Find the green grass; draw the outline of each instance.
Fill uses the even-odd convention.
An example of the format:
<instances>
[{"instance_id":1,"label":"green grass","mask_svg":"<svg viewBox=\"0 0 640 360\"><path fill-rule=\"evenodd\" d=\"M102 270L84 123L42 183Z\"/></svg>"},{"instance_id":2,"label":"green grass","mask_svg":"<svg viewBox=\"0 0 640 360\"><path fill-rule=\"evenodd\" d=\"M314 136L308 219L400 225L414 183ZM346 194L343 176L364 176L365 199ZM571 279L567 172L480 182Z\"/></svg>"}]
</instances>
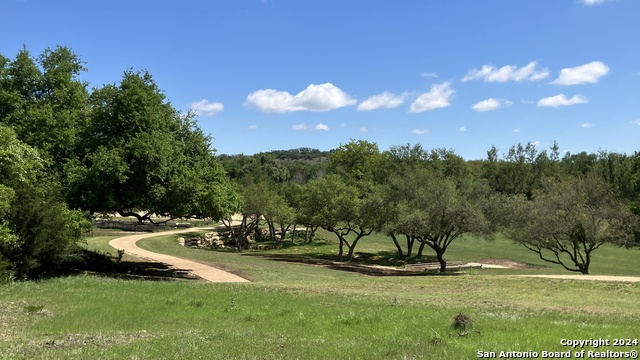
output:
<instances>
[{"instance_id":1,"label":"green grass","mask_svg":"<svg viewBox=\"0 0 640 360\"><path fill-rule=\"evenodd\" d=\"M30 282L11 283L0 288L0 358L49 359L89 358L186 359L477 359L477 351L565 351L570 349L559 345L560 339L619 338L637 337L640 324L640 283L592 282L496 276L494 271L477 271L456 275L436 276L381 277L332 270L318 266L272 259L280 254L295 259L331 254L337 250L337 242L325 233L320 235L330 241L269 251L226 252L189 249L177 245L176 236L167 235L143 240L137 243L142 247L224 267L247 277L254 282L238 284L213 284L200 281L181 281L161 282L118 279L93 275L81 275ZM451 245L450 260L472 261L487 258L504 258L536 264L534 257L513 247L503 238L490 243L469 239ZM622 274L638 253L612 248L602 250L601 271ZM381 236L363 240L357 249L364 254L395 250L394 246ZM106 252L108 240L117 234L101 234L88 240L90 248ZM466 331L452 328L454 317L461 312L471 317L474 323ZM551 267L539 271L566 273Z\"/></svg>"},{"instance_id":2,"label":"green grass","mask_svg":"<svg viewBox=\"0 0 640 360\"><path fill-rule=\"evenodd\" d=\"M505 260L517 262L528 266L524 269L494 270L482 270L490 273L505 274L576 274L565 270L562 266L549 263L540 259L537 254L501 236L497 236L494 240L487 240L471 237L465 237L455 240L446 252L445 257L447 261L478 262L485 262L489 260ZM640 256L640 248L628 249L606 245L594 251L590 272L595 275L625 275L640 276L640 267L637 260ZM397 250L390 238L383 235L375 233L362 239L356 247L356 263L360 259L366 262L396 265L402 263L396 260ZM310 245L294 246L289 246L289 240L283 249L260 252L262 253L298 255L316 259L335 260L338 253L338 241L332 233L319 229L318 234L321 240ZM177 251L170 243L162 244L162 240L155 238L143 241L154 251L167 252ZM422 262L436 262L435 255L431 248L425 247L422 260L414 260ZM417 254L419 243L414 244L413 254ZM404 252L407 245L399 239Z\"/></svg>"}]
</instances>

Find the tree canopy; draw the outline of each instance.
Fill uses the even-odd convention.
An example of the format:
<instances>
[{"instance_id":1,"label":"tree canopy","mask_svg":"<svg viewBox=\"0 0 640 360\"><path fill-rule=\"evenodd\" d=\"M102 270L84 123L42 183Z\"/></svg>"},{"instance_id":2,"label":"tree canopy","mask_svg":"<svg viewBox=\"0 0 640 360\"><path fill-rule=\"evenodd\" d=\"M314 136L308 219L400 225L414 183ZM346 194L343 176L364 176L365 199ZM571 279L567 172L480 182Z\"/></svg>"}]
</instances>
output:
<instances>
[{"instance_id":1,"label":"tree canopy","mask_svg":"<svg viewBox=\"0 0 640 360\"><path fill-rule=\"evenodd\" d=\"M227 176L211 148L210 137L203 134L197 126L192 114L183 114L177 111L167 102L148 72L126 71L119 85L108 85L91 93L91 116L83 136L82 150L77 160L68 166L70 199L73 205L93 212L117 212L124 216L133 216L140 220L150 220L152 214L173 218L188 217L219 219L238 208L238 200Z\"/></svg>"},{"instance_id":2,"label":"tree canopy","mask_svg":"<svg viewBox=\"0 0 640 360\"><path fill-rule=\"evenodd\" d=\"M563 266L566 270L588 274L592 259L592 253L605 244L630 247L633 243L633 229L637 229L637 219L613 191L612 186L593 174L588 176L558 181L549 181L536 193L531 201L514 199L510 208L511 224L507 235L530 250L538 254L542 260Z\"/></svg>"}]
</instances>

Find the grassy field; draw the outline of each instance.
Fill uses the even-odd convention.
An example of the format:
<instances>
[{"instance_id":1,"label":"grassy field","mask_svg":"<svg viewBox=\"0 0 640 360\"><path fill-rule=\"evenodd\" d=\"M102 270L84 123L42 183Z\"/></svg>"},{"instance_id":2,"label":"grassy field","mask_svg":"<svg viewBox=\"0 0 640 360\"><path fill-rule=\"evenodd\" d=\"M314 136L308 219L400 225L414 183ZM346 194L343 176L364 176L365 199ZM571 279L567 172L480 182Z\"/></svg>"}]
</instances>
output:
<instances>
[{"instance_id":1,"label":"grassy field","mask_svg":"<svg viewBox=\"0 0 640 360\"><path fill-rule=\"evenodd\" d=\"M567 273L555 267L549 267L534 256L501 238L489 243L469 238L451 246L449 260L472 261L487 259L506 259L530 264L538 267L516 270L480 270L456 275L388 277L333 270L306 262L323 262L338 249L331 235L320 233L325 240L312 245L292 246L277 250L238 253L188 249L177 245L176 236L162 236L140 241L141 247L213 264L231 270L253 281L245 284L213 284L200 281L162 281L124 280L122 274L82 274L33 282L18 282L0 287L0 358L51 359L86 358L113 359L423 359L475 359L480 351L534 351L542 358L542 351L581 350L559 345L561 339L618 338L638 338L640 323L640 285L636 283L601 282L523 278L504 275L518 273ZM638 250L606 248L597 251L592 273L638 275ZM375 236L361 241L359 260L367 262L382 261L396 250L385 237ZM118 233L101 232L88 241L91 248L116 255L106 243ZM472 319L466 327L454 328L454 318L461 313ZM638 350L638 345L624 348L584 348L588 351L617 350Z\"/></svg>"}]
</instances>

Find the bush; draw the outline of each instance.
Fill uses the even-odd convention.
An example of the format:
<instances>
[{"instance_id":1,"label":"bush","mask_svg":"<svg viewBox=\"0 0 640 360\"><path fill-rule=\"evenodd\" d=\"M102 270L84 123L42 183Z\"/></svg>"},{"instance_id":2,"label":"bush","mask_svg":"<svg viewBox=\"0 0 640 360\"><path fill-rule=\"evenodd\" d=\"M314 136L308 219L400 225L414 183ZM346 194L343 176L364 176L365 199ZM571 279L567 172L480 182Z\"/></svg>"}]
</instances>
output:
<instances>
[{"instance_id":1,"label":"bush","mask_svg":"<svg viewBox=\"0 0 640 360\"><path fill-rule=\"evenodd\" d=\"M83 234L89 231L91 224L81 212L68 209L64 203L59 201L54 197L32 189L17 191L8 219L8 227L14 237L14 242L4 243L0 251L8 261L18 278L33 278L58 269L63 262L68 261L78 256L79 246Z\"/></svg>"}]
</instances>

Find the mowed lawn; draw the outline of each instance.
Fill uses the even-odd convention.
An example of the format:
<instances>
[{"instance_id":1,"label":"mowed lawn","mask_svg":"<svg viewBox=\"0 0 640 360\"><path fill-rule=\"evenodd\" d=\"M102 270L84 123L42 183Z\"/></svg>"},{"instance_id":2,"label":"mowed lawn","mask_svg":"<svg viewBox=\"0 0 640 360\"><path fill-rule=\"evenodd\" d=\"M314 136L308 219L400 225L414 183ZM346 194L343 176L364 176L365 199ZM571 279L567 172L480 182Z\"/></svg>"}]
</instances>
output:
<instances>
[{"instance_id":1,"label":"mowed lawn","mask_svg":"<svg viewBox=\"0 0 640 360\"><path fill-rule=\"evenodd\" d=\"M535 256L503 239L492 241L464 239L450 247L448 260L475 261L486 259L504 259L537 266L518 270L479 270L456 275L385 277L333 270L318 265L297 262L320 257L324 262L337 248L337 242L330 234L320 233L321 239L315 244L265 251L229 252L188 249L178 246L175 236L162 236L141 241L141 247L213 264L247 277L252 283L234 284L216 284L186 280L165 281L127 280L92 273L31 282L17 282L0 286L0 358L57 359L80 358L119 359L475 359L479 352L522 351L536 352L578 350L560 345L560 339L619 338L637 338L640 334L640 283L557 280L509 276L518 273L569 273L558 267L548 267ZM604 247L596 252L592 274L640 275L637 263L639 251ZM396 249L386 237L374 236L362 240L357 249L359 260L376 262L390 257ZM100 234L88 241L93 248L111 252L106 244L114 235ZM465 327L454 328L454 318L461 313L472 319ZM623 348L584 348L589 351L618 350L638 350L638 345Z\"/></svg>"}]
</instances>

